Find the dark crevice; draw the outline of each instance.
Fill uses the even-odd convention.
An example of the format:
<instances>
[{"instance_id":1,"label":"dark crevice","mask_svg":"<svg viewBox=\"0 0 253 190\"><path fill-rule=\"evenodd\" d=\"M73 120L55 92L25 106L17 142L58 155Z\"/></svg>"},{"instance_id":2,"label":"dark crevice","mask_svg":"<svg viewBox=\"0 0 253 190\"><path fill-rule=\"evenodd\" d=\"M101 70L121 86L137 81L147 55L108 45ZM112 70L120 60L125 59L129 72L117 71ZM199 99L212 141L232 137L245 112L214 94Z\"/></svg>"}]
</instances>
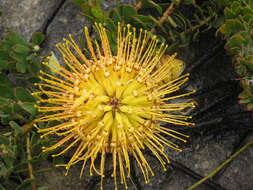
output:
<instances>
[{"instance_id":1,"label":"dark crevice","mask_svg":"<svg viewBox=\"0 0 253 190\"><path fill-rule=\"evenodd\" d=\"M67 0L60 0L60 2L59 0L55 6L55 10L53 11L52 12L48 17L44 23L41 27L37 32L41 32L46 35L47 34L47 30L49 26L52 22L56 16L57 14L60 10L66 1Z\"/></svg>"},{"instance_id":2,"label":"dark crevice","mask_svg":"<svg viewBox=\"0 0 253 190\"><path fill-rule=\"evenodd\" d=\"M95 190L95 188L97 185L97 184L101 182L101 176L96 176L92 177L85 187L84 190ZM111 175L113 171L111 168L110 170L109 170L104 173L104 179L103 177L104 181L106 178L111 178Z\"/></svg>"},{"instance_id":3,"label":"dark crevice","mask_svg":"<svg viewBox=\"0 0 253 190\"><path fill-rule=\"evenodd\" d=\"M101 178L99 176L95 176L91 178L91 179L88 183L84 189L85 190L93 190L96 185L101 181Z\"/></svg>"},{"instance_id":4,"label":"dark crevice","mask_svg":"<svg viewBox=\"0 0 253 190\"><path fill-rule=\"evenodd\" d=\"M240 137L238 141L236 141L238 142L234 144L232 152L231 152L229 157L231 156L239 150L245 143L246 139L249 139L246 137L250 137L248 136L252 135L253 130L252 132L252 130L246 130L248 131L244 131L241 135L240 133ZM226 169L230 166L232 162L229 163L222 168L222 170L220 170L217 174L212 177L212 179L217 180L225 173Z\"/></svg>"},{"instance_id":5,"label":"dark crevice","mask_svg":"<svg viewBox=\"0 0 253 190\"><path fill-rule=\"evenodd\" d=\"M171 160L171 164L173 168L179 170L184 173L193 178L197 180L200 180L204 177L202 176L190 169L185 166L179 162ZM214 181L209 179L208 181L207 179L207 181L202 184L204 184L210 188L210 189L215 190L227 190L219 184L215 183Z\"/></svg>"},{"instance_id":6,"label":"dark crevice","mask_svg":"<svg viewBox=\"0 0 253 190\"><path fill-rule=\"evenodd\" d=\"M201 57L190 65L184 70L183 74L187 73L191 73L193 70L202 65L204 64L202 63L210 62L210 60L221 53L224 48L223 49L224 45L224 42L219 42L221 43L218 43L213 47L206 53Z\"/></svg>"},{"instance_id":7,"label":"dark crevice","mask_svg":"<svg viewBox=\"0 0 253 190\"><path fill-rule=\"evenodd\" d=\"M130 172L132 180L132 182L133 182L135 187L136 187L137 190L141 190L141 185L138 178L136 174L136 170L135 169L136 167L135 162L133 158L131 158L130 161L131 172Z\"/></svg>"},{"instance_id":8,"label":"dark crevice","mask_svg":"<svg viewBox=\"0 0 253 190\"><path fill-rule=\"evenodd\" d=\"M170 165L172 168L178 170L191 177L197 180L200 180L204 177L200 175L194 171L187 167L181 163L177 161L170 159L171 162ZM215 190L227 190L219 184L215 183L212 179L210 179L203 183L203 184L210 188L210 189ZM156 159L158 159L150 152L146 152L148 155Z\"/></svg>"}]
</instances>

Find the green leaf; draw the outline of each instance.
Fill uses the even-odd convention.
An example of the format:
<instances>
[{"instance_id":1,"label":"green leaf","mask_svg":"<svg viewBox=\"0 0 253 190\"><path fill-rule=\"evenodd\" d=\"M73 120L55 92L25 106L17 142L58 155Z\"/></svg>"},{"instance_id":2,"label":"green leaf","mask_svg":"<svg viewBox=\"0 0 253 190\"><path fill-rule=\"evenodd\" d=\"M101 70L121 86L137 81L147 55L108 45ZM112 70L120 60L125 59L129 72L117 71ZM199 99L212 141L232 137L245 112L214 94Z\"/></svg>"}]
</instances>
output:
<instances>
[{"instance_id":1,"label":"green leaf","mask_svg":"<svg viewBox=\"0 0 253 190\"><path fill-rule=\"evenodd\" d=\"M244 29L244 26L239 20L235 19L227 19L225 23L227 24L221 26L220 31L227 36L231 36L230 35L240 31Z\"/></svg>"},{"instance_id":2,"label":"green leaf","mask_svg":"<svg viewBox=\"0 0 253 190\"><path fill-rule=\"evenodd\" d=\"M33 116L35 116L37 113L37 109L33 106L36 104L29 102L18 102L18 103L22 108Z\"/></svg>"},{"instance_id":3,"label":"green leaf","mask_svg":"<svg viewBox=\"0 0 253 190\"><path fill-rule=\"evenodd\" d=\"M18 62L22 62L25 61L26 55L14 52L15 51L9 51L9 56L13 59Z\"/></svg>"},{"instance_id":4,"label":"green leaf","mask_svg":"<svg viewBox=\"0 0 253 190\"><path fill-rule=\"evenodd\" d=\"M142 7L140 8L150 8L156 10L157 10L158 13L161 14L163 13L162 8L160 5L151 0L143 0L142 3Z\"/></svg>"},{"instance_id":5,"label":"green leaf","mask_svg":"<svg viewBox=\"0 0 253 190\"><path fill-rule=\"evenodd\" d=\"M91 10L92 15L96 18L103 19L104 19L106 15L104 13L101 8L96 6L97 7L92 7Z\"/></svg>"},{"instance_id":6,"label":"green leaf","mask_svg":"<svg viewBox=\"0 0 253 190\"><path fill-rule=\"evenodd\" d=\"M18 53L24 54L28 54L31 50L28 46L20 44L17 44L12 47L15 52Z\"/></svg>"},{"instance_id":7,"label":"green leaf","mask_svg":"<svg viewBox=\"0 0 253 190\"><path fill-rule=\"evenodd\" d=\"M238 15L229 8L227 6L224 10L224 14L226 19L232 19L236 17Z\"/></svg>"},{"instance_id":8,"label":"green leaf","mask_svg":"<svg viewBox=\"0 0 253 190\"><path fill-rule=\"evenodd\" d=\"M13 92L13 91L12 87L1 84L0 83L0 87L1 97L6 98L15 99Z\"/></svg>"},{"instance_id":9,"label":"green leaf","mask_svg":"<svg viewBox=\"0 0 253 190\"><path fill-rule=\"evenodd\" d=\"M24 131L21 126L14 121L10 121L9 123L11 127L16 131L14 132L18 135L19 134L24 134Z\"/></svg>"},{"instance_id":10,"label":"green leaf","mask_svg":"<svg viewBox=\"0 0 253 190\"><path fill-rule=\"evenodd\" d=\"M28 188L28 186L31 186L29 185L37 180L30 178L28 178L24 180L19 186L14 189L17 190L23 190Z\"/></svg>"},{"instance_id":11,"label":"green leaf","mask_svg":"<svg viewBox=\"0 0 253 190\"><path fill-rule=\"evenodd\" d=\"M22 36L21 36L17 33L13 31L9 31L7 35L7 39L11 42L15 44L21 44L26 45L27 43L23 38Z\"/></svg>"},{"instance_id":12,"label":"green leaf","mask_svg":"<svg viewBox=\"0 0 253 190\"><path fill-rule=\"evenodd\" d=\"M250 62L246 64L247 68L251 71L253 71L253 65L251 60ZM251 59L252 59L252 58L251 57Z\"/></svg>"},{"instance_id":13,"label":"green leaf","mask_svg":"<svg viewBox=\"0 0 253 190\"><path fill-rule=\"evenodd\" d=\"M6 86L11 86L11 82L8 77L5 73L0 73L0 84Z\"/></svg>"},{"instance_id":14,"label":"green leaf","mask_svg":"<svg viewBox=\"0 0 253 190\"><path fill-rule=\"evenodd\" d=\"M27 68L27 63L22 61L23 62L20 62L16 63L16 70L21 73L25 73Z\"/></svg>"},{"instance_id":15,"label":"green leaf","mask_svg":"<svg viewBox=\"0 0 253 190\"><path fill-rule=\"evenodd\" d=\"M7 105L11 104L10 103L10 99L2 98L4 97L0 96L0 106ZM0 116L1 117L2 117L1 113ZM0 109L2 109L1 106Z\"/></svg>"},{"instance_id":16,"label":"green leaf","mask_svg":"<svg viewBox=\"0 0 253 190\"><path fill-rule=\"evenodd\" d=\"M0 135L0 144L8 145L10 143L8 138L2 135Z\"/></svg>"},{"instance_id":17,"label":"green leaf","mask_svg":"<svg viewBox=\"0 0 253 190\"><path fill-rule=\"evenodd\" d=\"M212 24L213 27L217 29L218 28L224 23L224 18L225 17L221 16L217 18Z\"/></svg>"},{"instance_id":18,"label":"green leaf","mask_svg":"<svg viewBox=\"0 0 253 190\"><path fill-rule=\"evenodd\" d=\"M37 45L40 45L45 39L45 35L43 33L39 32L35 33L32 35L32 42Z\"/></svg>"},{"instance_id":19,"label":"green leaf","mask_svg":"<svg viewBox=\"0 0 253 190\"><path fill-rule=\"evenodd\" d=\"M228 41L226 45L226 48L228 48L232 51L233 49L233 53L238 53L239 50L240 52L241 47L245 42L245 38L239 33L237 33L231 37Z\"/></svg>"},{"instance_id":20,"label":"green leaf","mask_svg":"<svg viewBox=\"0 0 253 190\"><path fill-rule=\"evenodd\" d=\"M133 6L129 5L123 5L119 6L119 12L121 16L126 23L130 23L129 22L133 16L137 15L137 11Z\"/></svg>"},{"instance_id":21,"label":"green leaf","mask_svg":"<svg viewBox=\"0 0 253 190\"><path fill-rule=\"evenodd\" d=\"M135 16L133 16L133 18L139 25L140 23L143 28L148 30L152 28L158 24L159 23L156 23L154 19L153 20L151 16L137 15Z\"/></svg>"},{"instance_id":22,"label":"green leaf","mask_svg":"<svg viewBox=\"0 0 253 190\"><path fill-rule=\"evenodd\" d=\"M231 6L230 6L232 11L236 14L238 14L239 11L241 7L241 3L238 1L234 1Z\"/></svg>"},{"instance_id":23,"label":"green leaf","mask_svg":"<svg viewBox=\"0 0 253 190\"><path fill-rule=\"evenodd\" d=\"M253 111L253 99L252 102L247 104L246 106L248 110L249 111Z\"/></svg>"},{"instance_id":24,"label":"green leaf","mask_svg":"<svg viewBox=\"0 0 253 190\"><path fill-rule=\"evenodd\" d=\"M183 3L183 4L190 5L195 4L195 0L184 0Z\"/></svg>"},{"instance_id":25,"label":"green leaf","mask_svg":"<svg viewBox=\"0 0 253 190\"><path fill-rule=\"evenodd\" d=\"M116 8L112 9L113 10L109 13L109 17L116 23L120 22L121 20L122 19L118 9Z\"/></svg>"},{"instance_id":26,"label":"green leaf","mask_svg":"<svg viewBox=\"0 0 253 190\"><path fill-rule=\"evenodd\" d=\"M245 99L250 97L250 94L246 91L244 91L240 93L239 96L240 99Z\"/></svg>"},{"instance_id":27,"label":"green leaf","mask_svg":"<svg viewBox=\"0 0 253 190\"><path fill-rule=\"evenodd\" d=\"M6 190L4 186L0 184L0 190ZM1 16L1 15L0 14L0 16Z\"/></svg>"},{"instance_id":28,"label":"green leaf","mask_svg":"<svg viewBox=\"0 0 253 190\"><path fill-rule=\"evenodd\" d=\"M34 63L30 63L28 66L29 73L33 74L34 76L38 76L38 74L41 68L41 65L39 63L33 62Z\"/></svg>"},{"instance_id":29,"label":"green leaf","mask_svg":"<svg viewBox=\"0 0 253 190\"><path fill-rule=\"evenodd\" d=\"M24 88L20 87L16 88L14 92L17 99L18 100L22 102L34 102L35 100L34 98L28 90Z\"/></svg>"},{"instance_id":30,"label":"green leaf","mask_svg":"<svg viewBox=\"0 0 253 190\"><path fill-rule=\"evenodd\" d=\"M0 69L3 70L7 68L9 63L7 60L1 60L0 58Z\"/></svg>"}]
</instances>

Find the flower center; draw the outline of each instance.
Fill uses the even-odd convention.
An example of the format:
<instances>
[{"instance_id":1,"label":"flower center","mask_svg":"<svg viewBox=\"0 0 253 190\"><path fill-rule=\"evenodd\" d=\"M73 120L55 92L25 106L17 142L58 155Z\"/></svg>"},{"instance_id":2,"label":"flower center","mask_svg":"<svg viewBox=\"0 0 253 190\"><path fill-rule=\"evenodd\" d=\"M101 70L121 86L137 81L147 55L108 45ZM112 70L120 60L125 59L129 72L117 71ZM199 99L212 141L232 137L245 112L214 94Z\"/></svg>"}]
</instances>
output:
<instances>
[{"instance_id":1,"label":"flower center","mask_svg":"<svg viewBox=\"0 0 253 190\"><path fill-rule=\"evenodd\" d=\"M112 111L115 112L117 110L120 103L120 100L118 99L114 96L113 95L110 99L109 104L112 108Z\"/></svg>"}]
</instances>

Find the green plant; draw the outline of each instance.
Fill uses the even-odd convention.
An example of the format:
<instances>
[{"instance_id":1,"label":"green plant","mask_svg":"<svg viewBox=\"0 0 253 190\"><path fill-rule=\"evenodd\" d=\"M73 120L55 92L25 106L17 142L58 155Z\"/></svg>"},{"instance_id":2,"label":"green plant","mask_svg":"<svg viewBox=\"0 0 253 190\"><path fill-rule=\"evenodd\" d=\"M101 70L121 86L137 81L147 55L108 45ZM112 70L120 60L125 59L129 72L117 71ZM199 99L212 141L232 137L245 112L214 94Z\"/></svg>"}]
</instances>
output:
<instances>
[{"instance_id":1,"label":"green plant","mask_svg":"<svg viewBox=\"0 0 253 190\"><path fill-rule=\"evenodd\" d=\"M223 1L223 3L226 7L224 10L224 14L225 18L224 23L219 29L218 31L222 33L227 41L225 47L229 53L233 56L233 62L236 72L240 75L240 79L243 91L239 96L240 101L239 102L240 104L244 104L247 110L253 111L253 29L252 31L253 25L253 2L249 0L232 0L228 1Z\"/></svg>"},{"instance_id":2,"label":"green plant","mask_svg":"<svg viewBox=\"0 0 253 190\"><path fill-rule=\"evenodd\" d=\"M46 140L40 139L38 134L32 129L37 112L36 108L33 105L37 102L31 94L33 82L38 80L37 78L40 68L41 57L39 55L40 45L46 37L41 33L35 33L32 37L31 42L27 42L18 34L10 30L6 35L4 39L0 41L0 116L1 120L0 133L0 189L3 190L36 189L34 174L32 163L44 160L48 155L40 153L41 147L48 144Z\"/></svg>"},{"instance_id":3,"label":"green plant","mask_svg":"<svg viewBox=\"0 0 253 190\"><path fill-rule=\"evenodd\" d=\"M117 35L117 23L120 22L123 24L130 24L137 28L143 28L156 34L159 40L171 45L167 51L168 52L172 52L176 49L188 46L191 41L196 39L199 33L208 30L216 24L217 12L221 7L216 4L215 1L211 0L204 1L203 3L199 4L192 0L185 1L175 0L170 3L157 3L152 0L145 0L137 1L136 5L124 4L120 4L117 0L114 8L108 10L104 10L101 4L101 0L92 1L84 0L75 0L73 1L81 6L83 15L93 24L96 23L102 23L109 29L109 39L112 45L115 46L116 42L114 37ZM182 7L188 9L188 11L182 11ZM185 12L190 12L190 14L186 14Z\"/></svg>"}]
</instances>

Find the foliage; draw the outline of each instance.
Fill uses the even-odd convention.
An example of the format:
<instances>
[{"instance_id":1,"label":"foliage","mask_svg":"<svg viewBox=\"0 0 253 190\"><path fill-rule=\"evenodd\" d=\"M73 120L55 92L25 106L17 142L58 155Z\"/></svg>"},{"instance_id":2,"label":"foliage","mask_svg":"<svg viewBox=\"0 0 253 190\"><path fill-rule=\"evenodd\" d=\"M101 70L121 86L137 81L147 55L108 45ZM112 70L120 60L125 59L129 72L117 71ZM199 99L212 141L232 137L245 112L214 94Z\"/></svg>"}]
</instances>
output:
<instances>
[{"instance_id":1,"label":"foliage","mask_svg":"<svg viewBox=\"0 0 253 190\"><path fill-rule=\"evenodd\" d=\"M253 25L253 2L250 0L231 0L229 1L223 1L223 4L227 6L224 11L225 21L223 25L219 28L219 32L223 34L227 42L225 46L228 51L233 57L233 61L235 68L236 72L240 75L241 84L244 90L239 96L240 100L239 103L244 104L247 110L253 111L253 29L252 31Z\"/></svg>"},{"instance_id":2,"label":"foliage","mask_svg":"<svg viewBox=\"0 0 253 190\"><path fill-rule=\"evenodd\" d=\"M46 159L47 154L41 154L40 150L42 146L48 145L47 141L41 139L37 133L33 131L29 132L29 135L24 135L25 131L20 125L12 121L11 126L15 129L0 135L0 190L7 190L11 189L16 190L20 190L31 189L29 185L37 180L29 175L31 171L28 170L28 164L33 163L40 162ZM32 159L27 159L29 158L27 149L29 148L33 155ZM44 170L36 171L36 175L37 174ZM29 145L25 142L29 140Z\"/></svg>"},{"instance_id":3,"label":"foliage","mask_svg":"<svg viewBox=\"0 0 253 190\"><path fill-rule=\"evenodd\" d=\"M1 42L0 40L0 89L1 93L0 100L0 108L1 120L2 124L6 125L12 120L19 120L23 123L31 119L35 116L37 112L33 105L36 101L31 94L31 87L33 82L39 79L35 77L39 74L40 64L41 58L37 55L40 48L39 45L45 38L43 34L37 33L33 35L31 43L26 42L21 36L11 30Z\"/></svg>"},{"instance_id":4,"label":"foliage","mask_svg":"<svg viewBox=\"0 0 253 190\"><path fill-rule=\"evenodd\" d=\"M81 6L84 16L92 23L103 23L109 29L110 41L113 46L115 46L114 36L117 34L117 23L120 22L123 24L129 23L137 28L143 28L156 33L160 41L170 44L168 51L173 51L178 48L185 47L193 40L195 40L200 32L208 30L216 25L217 11L221 8L212 0L208 0L198 4L193 0L184 1L176 0L170 2L166 1L165 3L157 3L152 0L145 0L139 1L134 5L116 3L115 7L105 11L102 6L101 0L92 1L84 0L75 0L73 1Z\"/></svg>"},{"instance_id":5,"label":"foliage","mask_svg":"<svg viewBox=\"0 0 253 190\"><path fill-rule=\"evenodd\" d=\"M6 35L4 39L0 41L0 117L1 121L0 130L0 190L19 189L31 189L31 185L36 180L30 176L31 171L28 171L28 165L34 162L45 159L46 155L40 154L41 146L45 146L46 141L39 138L38 134L32 130L33 124L33 120L38 112L34 107L36 100L31 94L32 89L31 87L33 82L37 80L37 76L39 72L41 59L38 54L40 49L39 45L42 43L45 37L42 33L35 33L32 37L31 42L26 42L20 35L10 30ZM32 154L37 154L33 158Z\"/></svg>"}]
</instances>

